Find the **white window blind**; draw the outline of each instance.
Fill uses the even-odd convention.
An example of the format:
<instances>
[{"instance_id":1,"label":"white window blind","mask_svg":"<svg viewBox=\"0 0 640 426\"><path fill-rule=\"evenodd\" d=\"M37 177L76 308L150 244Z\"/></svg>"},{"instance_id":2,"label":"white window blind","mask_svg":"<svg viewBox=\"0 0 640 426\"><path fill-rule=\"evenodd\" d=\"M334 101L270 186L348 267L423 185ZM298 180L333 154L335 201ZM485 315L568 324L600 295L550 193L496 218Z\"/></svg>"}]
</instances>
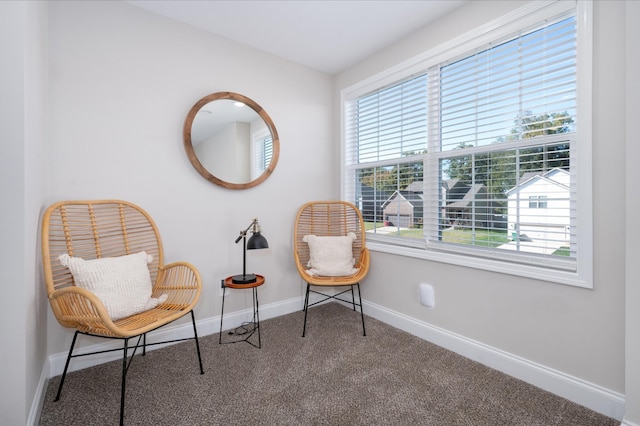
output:
<instances>
[{"instance_id":1,"label":"white window blind","mask_svg":"<svg viewBox=\"0 0 640 426\"><path fill-rule=\"evenodd\" d=\"M412 67L411 76L344 100L344 168L343 197L359 206L369 229L369 240L436 251L575 272L578 253L578 183L577 27L575 9L531 25L530 19L525 28L426 67L421 72Z\"/></svg>"},{"instance_id":2,"label":"white window blind","mask_svg":"<svg viewBox=\"0 0 640 426\"><path fill-rule=\"evenodd\" d=\"M442 151L481 146L573 130L576 116L576 26L575 17L570 17L554 23L545 23L542 28L516 35L513 39L486 45L463 57L439 65L440 75L441 108L439 117L442 139L440 143Z\"/></svg>"},{"instance_id":3,"label":"white window blind","mask_svg":"<svg viewBox=\"0 0 640 426\"><path fill-rule=\"evenodd\" d=\"M259 163L263 172L268 167L272 159L273 153L273 146L272 137L270 134L263 139L262 138L261 144L261 148L258 153L259 159Z\"/></svg>"},{"instance_id":4,"label":"white window blind","mask_svg":"<svg viewBox=\"0 0 640 426\"><path fill-rule=\"evenodd\" d=\"M427 147L427 75L423 74L356 99L349 103L348 119L351 124L348 128L347 138L351 141L347 155L350 160L348 173L352 182L350 199L358 205L366 221L371 223L371 232L388 237L422 238L423 206L423 157Z\"/></svg>"},{"instance_id":5,"label":"white window blind","mask_svg":"<svg viewBox=\"0 0 640 426\"><path fill-rule=\"evenodd\" d=\"M271 133L267 130L265 130L257 133L254 137L253 145L252 180L263 174L270 164L273 157L273 141Z\"/></svg>"}]
</instances>

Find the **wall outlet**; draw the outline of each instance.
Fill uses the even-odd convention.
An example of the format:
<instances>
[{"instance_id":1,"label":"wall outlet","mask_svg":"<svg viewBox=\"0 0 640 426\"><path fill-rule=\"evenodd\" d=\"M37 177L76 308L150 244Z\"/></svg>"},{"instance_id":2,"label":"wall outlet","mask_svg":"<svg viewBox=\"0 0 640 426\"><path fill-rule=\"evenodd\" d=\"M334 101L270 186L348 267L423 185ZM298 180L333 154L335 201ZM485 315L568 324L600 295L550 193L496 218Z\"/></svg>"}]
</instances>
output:
<instances>
[{"instance_id":1,"label":"wall outlet","mask_svg":"<svg viewBox=\"0 0 640 426\"><path fill-rule=\"evenodd\" d=\"M424 306L431 308L433 308L435 303L434 290L433 286L425 283L421 283L420 286L420 303Z\"/></svg>"}]
</instances>

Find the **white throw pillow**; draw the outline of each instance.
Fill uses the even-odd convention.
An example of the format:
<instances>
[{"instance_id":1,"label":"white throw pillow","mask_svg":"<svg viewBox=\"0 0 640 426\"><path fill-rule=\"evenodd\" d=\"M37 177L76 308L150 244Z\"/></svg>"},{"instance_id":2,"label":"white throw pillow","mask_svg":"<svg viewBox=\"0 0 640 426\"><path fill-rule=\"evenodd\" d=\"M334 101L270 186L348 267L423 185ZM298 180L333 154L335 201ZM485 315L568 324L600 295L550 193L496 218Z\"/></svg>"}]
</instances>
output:
<instances>
[{"instance_id":1,"label":"white throw pillow","mask_svg":"<svg viewBox=\"0 0 640 426\"><path fill-rule=\"evenodd\" d=\"M60 263L71 271L76 285L92 292L103 302L112 320L117 320L153 308L167 299L167 295L163 295L159 298L152 298L152 285L149 271L147 264L152 262L154 257L143 251L138 253L119 257L104 258L85 260L79 257L72 257L67 254L59 256Z\"/></svg>"},{"instance_id":2,"label":"white throw pillow","mask_svg":"<svg viewBox=\"0 0 640 426\"><path fill-rule=\"evenodd\" d=\"M307 273L314 276L349 276L357 273L359 269L354 268L355 261L353 257L352 244L357 237L353 232L349 232L346 236L325 236L307 235L303 237L303 241L309 245L310 257Z\"/></svg>"}]
</instances>

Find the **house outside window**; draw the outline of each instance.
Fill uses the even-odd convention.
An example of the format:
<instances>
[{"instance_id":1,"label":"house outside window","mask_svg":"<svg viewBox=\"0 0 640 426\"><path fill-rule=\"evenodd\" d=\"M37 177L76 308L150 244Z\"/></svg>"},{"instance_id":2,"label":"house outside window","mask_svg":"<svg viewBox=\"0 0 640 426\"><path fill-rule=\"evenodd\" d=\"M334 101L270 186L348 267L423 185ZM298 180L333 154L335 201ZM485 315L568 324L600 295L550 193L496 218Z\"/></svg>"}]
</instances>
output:
<instances>
[{"instance_id":1,"label":"house outside window","mask_svg":"<svg viewBox=\"0 0 640 426\"><path fill-rule=\"evenodd\" d=\"M579 167L590 157L590 133L586 125L590 111L577 104L579 87L590 81L589 61L578 62L578 54L590 53L589 28L580 27L578 16L590 16L590 9L563 1L534 10L519 11L522 19L505 18L502 26L459 44L409 66L405 72L399 71L343 92L344 130L343 198L359 206L368 227L368 240L374 249L459 263L462 255L475 267L495 268L495 261L507 263L506 271L530 276L532 269L543 267L545 277L556 274L552 281L590 287L590 270L579 271L579 261L591 257L590 236L591 205L579 196L590 187L590 176ZM580 86L579 75L586 81Z\"/></svg>"}]
</instances>

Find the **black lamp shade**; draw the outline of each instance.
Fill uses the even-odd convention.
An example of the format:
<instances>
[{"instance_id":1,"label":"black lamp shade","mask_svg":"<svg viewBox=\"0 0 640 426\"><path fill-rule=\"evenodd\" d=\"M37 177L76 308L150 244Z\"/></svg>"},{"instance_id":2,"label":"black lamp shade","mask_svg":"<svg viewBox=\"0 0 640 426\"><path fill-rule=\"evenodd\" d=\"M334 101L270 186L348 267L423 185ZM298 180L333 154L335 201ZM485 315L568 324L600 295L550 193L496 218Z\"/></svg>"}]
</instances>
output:
<instances>
[{"instance_id":1,"label":"black lamp shade","mask_svg":"<svg viewBox=\"0 0 640 426\"><path fill-rule=\"evenodd\" d=\"M262 233L258 232L254 232L247 242L247 246L245 247L249 250L256 249L264 249L268 248L268 243L265 237L260 234Z\"/></svg>"}]
</instances>

